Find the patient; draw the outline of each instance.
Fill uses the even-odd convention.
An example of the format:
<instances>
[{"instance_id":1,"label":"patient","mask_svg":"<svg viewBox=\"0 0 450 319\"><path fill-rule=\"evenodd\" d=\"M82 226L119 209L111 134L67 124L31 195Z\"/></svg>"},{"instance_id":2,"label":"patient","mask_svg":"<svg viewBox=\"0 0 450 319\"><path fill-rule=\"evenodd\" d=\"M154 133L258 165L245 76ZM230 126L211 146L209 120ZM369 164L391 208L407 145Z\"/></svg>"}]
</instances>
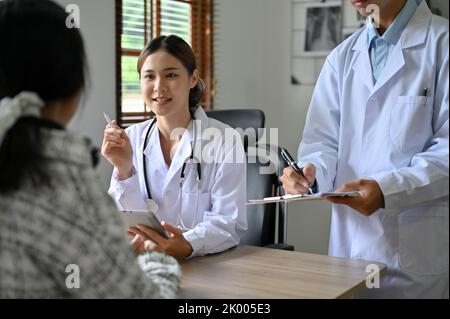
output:
<instances>
[{"instance_id":1,"label":"patient","mask_svg":"<svg viewBox=\"0 0 450 319\"><path fill-rule=\"evenodd\" d=\"M147 252L145 242L134 245L142 255L137 257L127 239L119 215L111 198L105 193L93 169L90 141L64 130L76 111L85 87L86 77L86 61L83 42L79 29L66 27L67 14L63 8L48 0L0 0L0 248L0 298L127 298L134 297L157 298L172 298L177 296L180 278L180 268L175 259L164 254Z\"/></svg>"}]
</instances>

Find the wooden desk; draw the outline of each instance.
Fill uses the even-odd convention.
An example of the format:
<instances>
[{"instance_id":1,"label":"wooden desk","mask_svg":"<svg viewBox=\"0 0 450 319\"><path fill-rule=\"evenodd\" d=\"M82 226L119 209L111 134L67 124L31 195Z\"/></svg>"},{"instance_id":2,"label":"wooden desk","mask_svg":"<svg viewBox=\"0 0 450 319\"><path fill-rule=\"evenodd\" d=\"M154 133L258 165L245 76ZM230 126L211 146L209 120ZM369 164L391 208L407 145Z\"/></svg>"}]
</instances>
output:
<instances>
[{"instance_id":1,"label":"wooden desk","mask_svg":"<svg viewBox=\"0 0 450 319\"><path fill-rule=\"evenodd\" d=\"M347 298L360 289L364 287L367 276L366 266L370 264L378 264L380 276L387 270L384 264L360 260L345 259L313 254L249 246L238 246L222 253L192 259L182 263L183 277L181 288L180 297L188 299L199 298L249 299L258 298Z\"/></svg>"}]
</instances>

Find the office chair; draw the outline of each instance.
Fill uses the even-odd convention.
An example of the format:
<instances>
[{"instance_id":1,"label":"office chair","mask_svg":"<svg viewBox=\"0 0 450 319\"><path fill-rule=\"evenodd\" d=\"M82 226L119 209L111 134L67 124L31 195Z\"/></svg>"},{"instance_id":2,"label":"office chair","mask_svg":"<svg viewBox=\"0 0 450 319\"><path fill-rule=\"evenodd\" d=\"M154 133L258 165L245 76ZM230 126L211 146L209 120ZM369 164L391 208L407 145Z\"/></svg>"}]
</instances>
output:
<instances>
[{"instance_id":1,"label":"office chair","mask_svg":"<svg viewBox=\"0 0 450 319\"><path fill-rule=\"evenodd\" d=\"M285 166L280 153L280 149L278 146L263 144L251 145L247 135L242 136L245 151L247 155L247 198L252 199L276 196L283 193L279 179ZM286 208L284 205L273 203L272 204L247 206L248 231L241 238L241 244L259 246L289 250L294 250L294 247L286 244L285 220ZM218 120L230 126L235 129L241 129L244 131L250 128L256 133L256 142L260 139L263 132L262 130L265 126L265 116L263 111L254 109L231 109L229 110L217 110L207 111L208 117ZM266 165L275 165L277 171L270 174L261 174L260 169L268 166ZM275 237L276 229L277 206L278 207L279 217L278 241ZM276 156L273 158L262 158L261 153L265 153L269 151ZM250 153L248 148L256 148L255 152ZM258 152L258 148L263 148L264 152Z\"/></svg>"}]
</instances>

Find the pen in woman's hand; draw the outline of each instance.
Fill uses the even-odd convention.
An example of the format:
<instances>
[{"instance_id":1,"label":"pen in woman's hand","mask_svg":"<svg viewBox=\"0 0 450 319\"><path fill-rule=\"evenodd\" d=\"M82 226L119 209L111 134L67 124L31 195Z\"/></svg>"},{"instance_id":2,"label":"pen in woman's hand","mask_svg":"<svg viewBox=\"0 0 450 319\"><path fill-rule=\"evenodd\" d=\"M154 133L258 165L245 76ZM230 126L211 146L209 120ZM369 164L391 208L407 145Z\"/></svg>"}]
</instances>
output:
<instances>
[{"instance_id":1,"label":"pen in woman's hand","mask_svg":"<svg viewBox=\"0 0 450 319\"><path fill-rule=\"evenodd\" d=\"M294 169L299 175L306 179L305 175L303 174L303 170L300 168L299 168L297 164L294 160L290 154L286 149L282 148L281 149L281 155L288 165ZM310 195L314 193L311 187L310 186L307 187Z\"/></svg>"},{"instance_id":2,"label":"pen in woman's hand","mask_svg":"<svg viewBox=\"0 0 450 319\"><path fill-rule=\"evenodd\" d=\"M117 124L112 122L111 118L109 116L106 112L103 112L104 117L105 119L108 123L108 124L113 126L117 128L120 128ZM120 138L120 133L112 133L119 138Z\"/></svg>"},{"instance_id":3,"label":"pen in woman's hand","mask_svg":"<svg viewBox=\"0 0 450 319\"><path fill-rule=\"evenodd\" d=\"M117 124L113 123L112 122L112 121L109 116L106 112L103 112L104 117L105 119L108 123L108 124L117 126Z\"/></svg>"}]
</instances>

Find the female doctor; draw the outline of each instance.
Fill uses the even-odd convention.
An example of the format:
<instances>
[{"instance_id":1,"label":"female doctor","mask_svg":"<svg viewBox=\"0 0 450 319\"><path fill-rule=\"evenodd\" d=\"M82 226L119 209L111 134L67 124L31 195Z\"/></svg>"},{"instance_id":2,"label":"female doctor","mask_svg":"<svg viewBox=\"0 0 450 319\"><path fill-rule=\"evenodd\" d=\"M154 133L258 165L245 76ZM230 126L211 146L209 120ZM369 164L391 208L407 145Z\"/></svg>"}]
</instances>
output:
<instances>
[{"instance_id":1,"label":"female doctor","mask_svg":"<svg viewBox=\"0 0 450 319\"><path fill-rule=\"evenodd\" d=\"M208 117L199 104L205 85L199 77L194 54L188 44L178 36L171 35L154 38L141 53L137 65L143 97L146 105L155 114L154 118L122 130L113 122L105 127L102 154L114 167L109 192L120 209L133 210L157 209L156 214L169 234L169 239L165 239L146 226L138 226L129 229L129 234L134 236L135 248L140 249L135 240L153 243L152 250L165 252L179 259L223 251L238 244L241 234L247 229L246 206L246 169L244 148L240 139L231 141L225 138L225 131L232 130L224 124ZM211 132L215 132L215 143L208 143L209 149L203 147ZM209 160L203 160L206 153Z\"/></svg>"}]
</instances>

